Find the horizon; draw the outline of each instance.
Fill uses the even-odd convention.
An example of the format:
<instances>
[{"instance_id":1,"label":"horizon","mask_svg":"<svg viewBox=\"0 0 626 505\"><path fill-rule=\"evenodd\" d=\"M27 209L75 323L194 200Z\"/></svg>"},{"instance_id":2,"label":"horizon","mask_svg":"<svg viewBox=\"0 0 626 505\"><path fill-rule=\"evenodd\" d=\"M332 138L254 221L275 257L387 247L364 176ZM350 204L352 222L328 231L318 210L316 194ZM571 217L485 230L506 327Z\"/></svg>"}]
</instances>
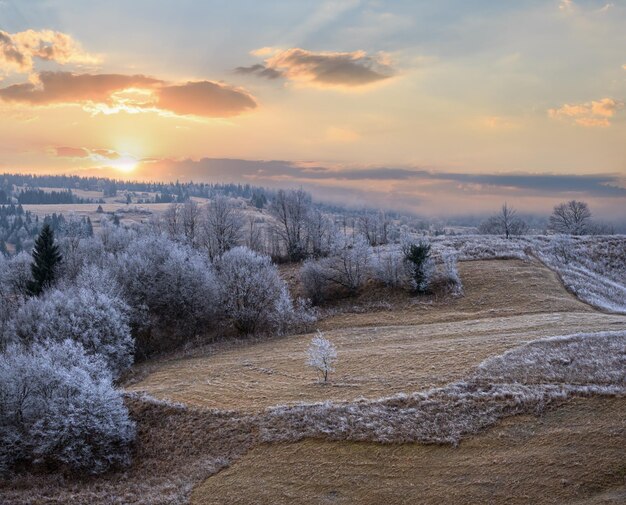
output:
<instances>
[{"instance_id":1,"label":"horizon","mask_svg":"<svg viewBox=\"0 0 626 505\"><path fill-rule=\"evenodd\" d=\"M547 215L558 202L574 199L587 200L597 218L618 222L626 219L626 62L625 5L592 0L528 1L495 6L487 2L398 2L370 1L278 2L262 5L239 1L225 6L214 3L116 2L92 6L66 0L17 2L2 0L0 12L0 172L74 175L158 181L234 182L275 188L302 187L326 203L385 208L427 216L484 215L496 211L505 200L523 213Z\"/></svg>"}]
</instances>

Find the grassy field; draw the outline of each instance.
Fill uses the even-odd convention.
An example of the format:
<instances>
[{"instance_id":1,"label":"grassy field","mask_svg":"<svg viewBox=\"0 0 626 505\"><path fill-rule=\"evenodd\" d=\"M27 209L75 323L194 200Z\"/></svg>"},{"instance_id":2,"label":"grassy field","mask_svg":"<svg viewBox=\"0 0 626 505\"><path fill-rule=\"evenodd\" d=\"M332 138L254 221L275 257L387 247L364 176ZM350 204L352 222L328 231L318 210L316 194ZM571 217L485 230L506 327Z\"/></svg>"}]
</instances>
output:
<instances>
[{"instance_id":1,"label":"grassy field","mask_svg":"<svg viewBox=\"0 0 626 505\"><path fill-rule=\"evenodd\" d=\"M234 465L212 477L194 490L191 502L196 505L251 504L356 504L365 505L388 504L443 504L468 505L493 503L520 504L622 504L626 502L626 462L623 451L626 444L626 399L578 399L539 418L524 416L509 418L488 431L462 442L459 447L412 444L391 445L310 440L292 444L266 444L255 448Z\"/></svg>"},{"instance_id":2,"label":"grassy field","mask_svg":"<svg viewBox=\"0 0 626 505\"><path fill-rule=\"evenodd\" d=\"M0 503L91 504L214 504L379 504L422 503L429 504L521 503L590 505L625 503L626 398L607 395L546 403L539 417L526 413L511 418L506 407L500 421L463 438L457 447L433 444L330 441L318 437L284 443L267 443L267 427L273 424L271 406L328 400L376 399L404 392L409 393L468 379L483 360L542 337L626 329L626 316L602 313L579 301L566 291L555 274L537 261L492 260L460 262L465 297L421 300L379 290L325 309L319 326L338 348L339 363L329 385L320 385L304 363L310 334L273 339L217 343L183 356L165 358L136 367L134 378L125 387L131 394L127 401L139 429L132 468L93 479L67 480L55 475L21 475L9 484L0 484ZM456 415L464 415L466 407L456 404ZM185 402L186 408L160 401ZM141 399L142 392L161 400ZM413 419L405 406L406 419Z\"/></svg>"},{"instance_id":3,"label":"grassy field","mask_svg":"<svg viewBox=\"0 0 626 505\"><path fill-rule=\"evenodd\" d=\"M306 348L312 335L294 336L247 345L232 345L198 357L170 360L144 366L146 377L128 388L132 391L144 391L158 398L204 407L254 412L273 405L328 400L349 400L360 397L375 398L401 392L412 392L446 384L464 377L483 360L524 342L547 336L623 328L626 318L597 312L568 294L551 271L536 262L493 260L460 263L460 267L465 286L465 297L418 304L405 297L391 302L387 309L360 313L350 312L350 306L319 322L319 326L338 349L339 361L329 387L319 384L314 373L304 365Z\"/></svg>"}]
</instances>

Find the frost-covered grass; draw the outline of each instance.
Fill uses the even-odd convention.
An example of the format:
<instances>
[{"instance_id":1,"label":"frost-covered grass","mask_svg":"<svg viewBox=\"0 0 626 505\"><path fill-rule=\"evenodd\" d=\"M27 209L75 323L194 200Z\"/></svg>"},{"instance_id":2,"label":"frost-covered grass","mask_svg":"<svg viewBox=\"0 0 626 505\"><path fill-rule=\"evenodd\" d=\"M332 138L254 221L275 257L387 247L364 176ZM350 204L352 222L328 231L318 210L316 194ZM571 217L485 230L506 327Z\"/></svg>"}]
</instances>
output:
<instances>
[{"instance_id":1,"label":"frost-covered grass","mask_svg":"<svg viewBox=\"0 0 626 505\"><path fill-rule=\"evenodd\" d=\"M140 395L127 395L126 402L138 426L137 453L132 467L122 474L114 473L89 481L60 480L44 475L23 475L15 485L0 482L0 501L19 504L42 502L53 495L58 503L111 503L111 497L116 495L118 503L186 503L195 485L233 463L260 442L293 442L307 437L387 443L411 442L457 444L463 438L487 428L502 418L518 414L539 414L548 406L575 396L626 394L626 330L551 337L530 342L483 362L466 380L428 391L379 399L339 403L331 402L272 408L255 415L245 415L237 412L190 408Z\"/></svg>"},{"instance_id":2,"label":"frost-covered grass","mask_svg":"<svg viewBox=\"0 0 626 505\"><path fill-rule=\"evenodd\" d=\"M457 252L459 260L504 259L516 258L521 259L529 259L535 257L557 273L568 290L583 301L603 310L626 314L626 236L588 236L582 237L560 236L523 236L508 240L499 237L480 235L453 237L438 237L433 240L433 250L439 254Z\"/></svg>"},{"instance_id":3,"label":"frost-covered grass","mask_svg":"<svg viewBox=\"0 0 626 505\"><path fill-rule=\"evenodd\" d=\"M266 416L260 419L261 439L267 442L291 442L306 438L318 438L389 443L411 442L456 444L465 436L476 433L504 417L520 414L538 414L551 404L574 396L597 395L626 395L626 330L576 335L538 340L483 362L474 374L466 380L428 391L374 400L364 400L348 403L334 403L330 402L269 409Z\"/></svg>"}]
</instances>

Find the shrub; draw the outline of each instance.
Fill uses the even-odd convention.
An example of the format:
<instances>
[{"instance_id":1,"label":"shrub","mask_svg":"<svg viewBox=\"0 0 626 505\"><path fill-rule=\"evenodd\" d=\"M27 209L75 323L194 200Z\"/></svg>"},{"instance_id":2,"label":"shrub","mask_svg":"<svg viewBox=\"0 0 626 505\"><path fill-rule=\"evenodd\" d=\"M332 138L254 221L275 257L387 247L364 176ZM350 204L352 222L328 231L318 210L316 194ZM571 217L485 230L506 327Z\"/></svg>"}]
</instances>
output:
<instances>
[{"instance_id":1,"label":"shrub","mask_svg":"<svg viewBox=\"0 0 626 505\"><path fill-rule=\"evenodd\" d=\"M101 354L116 377L132 364L133 349L134 345L128 322L128 307L121 299L85 288L78 289L61 291L57 289L46 292L42 298L31 298L18 310L12 322L15 339L27 345L47 340L60 341L70 339L80 343L88 354Z\"/></svg>"},{"instance_id":2,"label":"shrub","mask_svg":"<svg viewBox=\"0 0 626 505\"><path fill-rule=\"evenodd\" d=\"M216 263L217 275L219 282L221 309L239 332L243 334L252 334L280 330L283 318L289 315L288 306L293 310L285 282L280 278L276 266L272 263L270 258L252 251L245 247L236 247L223 254Z\"/></svg>"},{"instance_id":3,"label":"shrub","mask_svg":"<svg viewBox=\"0 0 626 505\"><path fill-rule=\"evenodd\" d=\"M130 462L130 447L135 435L134 423L130 419L120 393L113 388L111 375L101 357L87 355L80 344L67 340L34 345L29 349L19 345L11 345L0 357L0 472L10 471L19 463L66 467L74 471L101 473L112 467L126 465Z\"/></svg>"},{"instance_id":4,"label":"shrub","mask_svg":"<svg viewBox=\"0 0 626 505\"><path fill-rule=\"evenodd\" d=\"M124 299L131 306L131 322L137 338L136 350L139 356L146 356L173 348L202 332L213 322L216 312L217 288L213 267L203 255L186 245L175 242L161 235L141 237L131 244L111 265L114 275L122 289Z\"/></svg>"},{"instance_id":5,"label":"shrub","mask_svg":"<svg viewBox=\"0 0 626 505\"><path fill-rule=\"evenodd\" d=\"M301 269L300 274L306 296L317 304L330 297L330 291L334 289L346 292L351 295L356 294L370 276L370 261L371 249L364 237L358 235L351 239L341 235L336 239L330 256L316 261L310 260L306 262Z\"/></svg>"},{"instance_id":6,"label":"shrub","mask_svg":"<svg viewBox=\"0 0 626 505\"><path fill-rule=\"evenodd\" d=\"M447 252L442 255L441 262L437 267L436 271L432 277L428 288L435 293L446 295L460 296L463 292L462 284L457 266L457 258L455 254Z\"/></svg>"},{"instance_id":7,"label":"shrub","mask_svg":"<svg viewBox=\"0 0 626 505\"><path fill-rule=\"evenodd\" d=\"M301 283L305 294L312 303L317 305L324 301L327 295L329 281L324 273L323 267L319 260L315 260L309 259L304 262L299 273Z\"/></svg>"},{"instance_id":8,"label":"shrub","mask_svg":"<svg viewBox=\"0 0 626 505\"><path fill-rule=\"evenodd\" d=\"M373 268L373 274L375 279L389 287L399 288L403 288L410 285L410 272L407 264L402 255L395 251L386 251L375 257Z\"/></svg>"}]
</instances>

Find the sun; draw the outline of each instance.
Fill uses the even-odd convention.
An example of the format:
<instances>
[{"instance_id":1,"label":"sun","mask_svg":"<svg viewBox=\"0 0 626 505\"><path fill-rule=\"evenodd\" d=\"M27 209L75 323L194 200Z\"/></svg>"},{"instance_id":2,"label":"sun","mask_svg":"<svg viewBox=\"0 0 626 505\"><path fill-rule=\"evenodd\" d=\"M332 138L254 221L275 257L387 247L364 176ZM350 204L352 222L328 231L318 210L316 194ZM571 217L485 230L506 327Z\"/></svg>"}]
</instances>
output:
<instances>
[{"instance_id":1,"label":"sun","mask_svg":"<svg viewBox=\"0 0 626 505\"><path fill-rule=\"evenodd\" d=\"M125 173L130 173L134 171L137 167L138 163L137 159L131 156L127 155L123 155L111 163L112 166L119 171Z\"/></svg>"}]
</instances>

